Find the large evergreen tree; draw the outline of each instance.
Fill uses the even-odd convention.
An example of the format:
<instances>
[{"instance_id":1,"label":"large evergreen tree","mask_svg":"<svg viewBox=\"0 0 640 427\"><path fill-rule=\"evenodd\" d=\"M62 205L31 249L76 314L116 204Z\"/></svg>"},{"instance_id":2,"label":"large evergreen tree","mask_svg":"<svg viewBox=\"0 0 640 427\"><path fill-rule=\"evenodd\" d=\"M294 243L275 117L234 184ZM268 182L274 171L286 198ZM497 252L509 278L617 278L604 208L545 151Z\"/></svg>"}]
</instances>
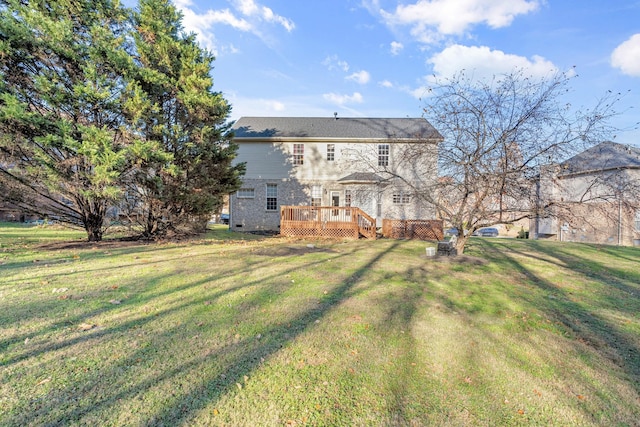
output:
<instances>
[{"instance_id":1,"label":"large evergreen tree","mask_svg":"<svg viewBox=\"0 0 640 427\"><path fill-rule=\"evenodd\" d=\"M236 190L240 184L240 177L244 170L244 165L231 166L237 147L232 143L227 122L230 106L221 94L212 91L213 83L210 73L214 57L197 44L194 35L185 34L181 25L182 16L168 0L141 0L135 22L136 28L135 39L138 67L134 76L136 90L141 90L145 101L145 114L139 118L137 132L149 143L158 144L170 162L160 159L148 159L138 170L132 183L142 198L144 231L149 236L156 236L200 227L221 206L224 195Z\"/></svg>"},{"instance_id":2,"label":"large evergreen tree","mask_svg":"<svg viewBox=\"0 0 640 427\"><path fill-rule=\"evenodd\" d=\"M127 133L121 110L121 95L124 83L120 73L131 61L126 49L126 13L116 0L44 0L36 1L0 0L0 188L4 198L27 211L41 215L55 215L62 221L84 225L90 241L101 241L107 209L120 195L119 178L127 163Z\"/></svg>"},{"instance_id":3,"label":"large evergreen tree","mask_svg":"<svg viewBox=\"0 0 640 427\"><path fill-rule=\"evenodd\" d=\"M181 16L170 2L163 0L143 0L137 13L122 7L117 0L42 0L36 1L0 0L0 174L0 194L3 199L31 213L54 216L65 222L84 225L90 241L101 241L109 208L130 206L134 218L141 219L145 236L155 236L193 229L193 225L201 225L221 205L223 195L238 189L243 166L231 166L237 147L230 142L227 120L231 108L221 94L212 91L211 67L213 56L198 46L193 35L183 34Z\"/></svg>"}]
</instances>

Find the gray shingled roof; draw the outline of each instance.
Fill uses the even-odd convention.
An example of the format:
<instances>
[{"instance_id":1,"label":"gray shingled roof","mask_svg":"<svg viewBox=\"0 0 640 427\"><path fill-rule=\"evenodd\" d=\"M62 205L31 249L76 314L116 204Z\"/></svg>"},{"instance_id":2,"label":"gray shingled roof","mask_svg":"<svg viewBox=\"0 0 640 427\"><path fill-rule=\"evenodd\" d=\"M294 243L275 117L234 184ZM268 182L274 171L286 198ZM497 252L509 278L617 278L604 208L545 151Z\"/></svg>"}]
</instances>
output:
<instances>
[{"instance_id":1,"label":"gray shingled roof","mask_svg":"<svg viewBox=\"0 0 640 427\"><path fill-rule=\"evenodd\" d=\"M640 149L632 146L606 141L595 146L569 159L561 164L562 171L561 175L568 175L578 173L626 168L640 168Z\"/></svg>"},{"instance_id":2,"label":"gray shingled roof","mask_svg":"<svg viewBox=\"0 0 640 427\"><path fill-rule=\"evenodd\" d=\"M378 175L374 173L366 172L356 172L348 175L338 180L340 182L344 184L357 183L380 183L384 181L384 179Z\"/></svg>"},{"instance_id":3,"label":"gray shingled roof","mask_svg":"<svg viewBox=\"0 0 640 427\"><path fill-rule=\"evenodd\" d=\"M378 139L437 139L441 141L442 137L434 127L424 118L354 118L328 117L324 118L298 117L242 117L233 126L236 138L254 138L258 139L273 138L315 138Z\"/></svg>"}]
</instances>

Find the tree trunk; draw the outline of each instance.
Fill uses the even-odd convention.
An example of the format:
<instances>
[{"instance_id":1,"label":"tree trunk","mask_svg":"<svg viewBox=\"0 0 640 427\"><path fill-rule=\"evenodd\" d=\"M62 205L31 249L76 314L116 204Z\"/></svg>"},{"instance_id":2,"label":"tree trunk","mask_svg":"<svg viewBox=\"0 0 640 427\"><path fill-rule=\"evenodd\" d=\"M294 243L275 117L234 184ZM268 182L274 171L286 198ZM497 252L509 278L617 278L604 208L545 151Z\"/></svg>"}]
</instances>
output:
<instances>
[{"instance_id":1,"label":"tree trunk","mask_svg":"<svg viewBox=\"0 0 640 427\"><path fill-rule=\"evenodd\" d=\"M458 236L458 238L455 245L456 249L457 255L462 255L464 252L465 247L469 237L464 235L462 232L463 236Z\"/></svg>"},{"instance_id":2,"label":"tree trunk","mask_svg":"<svg viewBox=\"0 0 640 427\"><path fill-rule=\"evenodd\" d=\"M104 216L97 214L88 214L85 218L84 223L84 227L87 233L88 241L93 242L98 242L102 240L103 234L103 226Z\"/></svg>"},{"instance_id":3,"label":"tree trunk","mask_svg":"<svg viewBox=\"0 0 640 427\"><path fill-rule=\"evenodd\" d=\"M149 209L144 226L143 236L147 238L154 236L157 232L158 228L158 220L156 216L152 213L153 206L150 206Z\"/></svg>"},{"instance_id":4,"label":"tree trunk","mask_svg":"<svg viewBox=\"0 0 640 427\"><path fill-rule=\"evenodd\" d=\"M103 233L102 231L102 227L100 226L94 227L96 226L86 226L85 229L87 231L88 241L93 242L98 242L102 240Z\"/></svg>"}]
</instances>

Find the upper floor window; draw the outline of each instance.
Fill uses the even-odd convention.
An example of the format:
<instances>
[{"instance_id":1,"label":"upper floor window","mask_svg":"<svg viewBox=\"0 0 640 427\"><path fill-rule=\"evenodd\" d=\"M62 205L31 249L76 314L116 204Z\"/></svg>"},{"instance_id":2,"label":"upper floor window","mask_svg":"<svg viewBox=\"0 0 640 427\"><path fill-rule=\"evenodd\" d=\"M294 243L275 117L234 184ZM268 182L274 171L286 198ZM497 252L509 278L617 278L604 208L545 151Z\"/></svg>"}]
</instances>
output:
<instances>
[{"instance_id":1,"label":"upper floor window","mask_svg":"<svg viewBox=\"0 0 640 427\"><path fill-rule=\"evenodd\" d=\"M327 144L327 161L334 161L335 159L335 144Z\"/></svg>"},{"instance_id":2,"label":"upper floor window","mask_svg":"<svg viewBox=\"0 0 640 427\"><path fill-rule=\"evenodd\" d=\"M255 197L255 193L253 188L240 188L237 192L237 197L240 198L253 198Z\"/></svg>"},{"instance_id":3,"label":"upper floor window","mask_svg":"<svg viewBox=\"0 0 640 427\"><path fill-rule=\"evenodd\" d=\"M393 203L396 204L406 204L410 203L410 195L406 193L402 192L397 193L393 194Z\"/></svg>"},{"instance_id":4,"label":"upper floor window","mask_svg":"<svg viewBox=\"0 0 640 427\"><path fill-rule=\"evenodd\" d=\"M277 184L266 184L266 211L277 211L277 203L278 195Z\"/></svg>"},{"instance_id":5,"label":"upper floor window","mask_svg":"<svg viewBox=\"0 0 640 427\"><path fill-rule=\"evenodd\" d=\"M314 185L313 187L312 185L311 196L311 206L321 206L322 204L322 186L318 185Z\"/></svg>"},{"instance_id":6,"label":"upper floor window","mask_svg":"<svg viewBox=\"0 0 640 427\"><path fill-rule=\"evenodd\" d=\"M378 147L378 166L388 166L389 164L390 147L389 144L379 144Z\"/></svg>"},{"instance_id":7,"label":"upper floor window","mask_svg":"<svg viewBox=\"0 0 640 427\"><path fill-rule=\"evenodd\" d=\"M304 163L304 144L293 144L293 164L296 165L303 165Z\"/></svg>"}]
</instances>

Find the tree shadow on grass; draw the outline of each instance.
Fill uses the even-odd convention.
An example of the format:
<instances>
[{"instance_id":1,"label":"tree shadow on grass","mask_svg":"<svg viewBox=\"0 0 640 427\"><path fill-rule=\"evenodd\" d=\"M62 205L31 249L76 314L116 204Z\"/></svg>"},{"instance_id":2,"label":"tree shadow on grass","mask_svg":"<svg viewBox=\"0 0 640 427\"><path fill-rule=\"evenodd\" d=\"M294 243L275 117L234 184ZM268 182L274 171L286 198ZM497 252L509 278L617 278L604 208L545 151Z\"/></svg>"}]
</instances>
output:
<instances>
[{"instance_id":1,"label":"tree shadow on grass","mask_svg":"<svg viewBox=\"0 0 640 427\"><path fill-rule=\"evenodd\" d=\"M470 411L468 424L478 425L491 424L521 424L525 418L509 407L516 401L527 403L524 397L530 392L531 406L538 413L528 418L532 423L548 423L555 411L560 426L580 422L570 414L582 412L586 420L596 425L606 422L624 425L640 413L636 405L638 393L638 337L622 329L616 322L604 317L588 301L577 301L561 283L555 283L544 274L551 269L568 269L566 260L551 247L542 253L526 244L520 245L507 242L478 242L470 256L483 256L486 262L472 264L464 269L451 269L445 274L423 268L415 268L417 277L424 277L430 302L428 311L441 319L449 319L455 326L452 330L458 335L444 342L452 347L452 367L469 369L470 378L458 371L453 379L447 371L438 378L446 389L448 384L455 390L453 399L436 400L436 417L455 417L457 406L453 402L464 405L476 399L481 404L469 404ZM567 399L557 406L552 403L544 403L544 398L554 394ZM518 379L521 374L531 389L522 390ZM507 390L512 392L511 404L505 404ZM579 356L575 364L566 358L570 354ZM589 403L585 403L579 393L589 394ZM541 387L545 396L537 395L536 387ZM610 377L600 385L601 376ZM479 341L483 347L473 347ZM587 368L582 373L580 366ZM571 384L579 389L570 389ZM554 337L546 332L559 335Z\"/></svg>"},{"instance_id":2,"label":"tree shadow on grass","mask_svg":"<svg viewBox=\"0 0 640 427\"><path fill-rule=\"evenodd\" d=\"M262 259L243 265L239 270L237 265L224 265L216 267L216 277L210 277L176 286L163 286L161 291L157 287L181 272L173 270L165 274L152 274L148 276L132 278L130 282L119 282L118 294L127 293L128 297L117 304L111 303L117 293L106 288L101 298L102 303L99 307L87 310L81 310L74 316L64 315L45 326L0 340L0 351L5 351L11 346L28 340L32 342L21 351L1 360L0 366L6 366L37 355L61 349L89 339L97 340L113 331L98 324L91 333L78 332L78 325L88 322L93 318L111 312L126 310L129 305L144 305L169 295L179 293L192 288L239 276L245 276L255 269L270 265L270 259ZM81 303L72 299L64 300L58 299L56 294L46 294L44 300L25 301L16 301L15 305L6 302L3 313L0 317L0 326L8 325L17 318L22 322L27 322L32 318L39 318L45 313L58 311L62 313L67 310L64 304ZM257 284L262 280L273 280L274 276L264 276L259 280L242 282L223 291L190 300L190 303L212 303L225 295ZM120 326L116 330L125 330L130 327L152 321L159 316L163 316L186 307L186 302L170 309L165 307L154 311L149 316L142 316L147 320L135 319ZM38 343L38 337L70 328L76 333L74 338L66 339L42 345ZM88 275L102 274L106 271L123 270L136 266L136 261L132 263L87 270L83 272ZM164 256L158 260L145 264L147 266L155 264L160 265L185 259L185 265L194 258L187 255L177 255L172 257ZM280 256L299 256L302 252L292 249ZM289 269L277 274L287 275L295 270ZM44 274L49 280L56 275ZM307 267L312 267L318 262L310 262ZM84 299L76 293L75 299ZM251 252L249 247L245 252Z\"/></svg>"},{"instance_id":3,"label":"tree shadow on grass","mask_svg":"<svg viewBox=\"0 0 640 427\"><path fill-rule=\"evenodd\" d=\"M423 292L423 287L410 285L389 293L385 293L382 299L378 300L378 305L384 312L383 318L377 323L376 330L388 336L394 336L398 347L392 367L387 368L390 372L385 393L385 398L387 402L387 415L391 423L401 425L411 425L412 418L416 416L416 406L422 406L410 398L412 392L411 388L416 374L412 368L420 363L417 349L420 345L411 332Z\"/></svg>"},{"instance_id":4,"label":"tree shadow on grass","mask_svg":"<svg viewBox=\"0 0 640 427\"><path fill-rule=\"evenodd\" d=\"M372 266L385 256L385 252L378 252L371 259L359 266L353 274L332 290L329 298L323 299L321 303L310 309L303 311L293 318L272 326L263 334L264 338L260 340L246 341L236 347L237 351L230 359L225 361L224 376L204 379L201 384L187 394L179 397L169 406L164 408L144 424L149 426L167 424L179 424L189 420L200 410L236 388L236 384L241 383L244 377L249 375L259 367L262 361L276 353L288 342L292 341L350 296L350 292L368 270ZM398 244L396 243L387 250L390 251ZM225 355L231 353L224 350ZM348 256L348 254L343 254L339 256Z\"/></svg>"},{"instance_id":5,"label":"tree shadow on grass","mask_svg":"<svg viewBox=\"0 0 640 427\"><path fill-rule=\"evenodd\" d=\"M148 360L155 360L170 348L145 347L129 353L130 355L87 374L82 383L74 383L72 389L51 389L44 400L26 403L22 410L4 421L9 425L19 425L39 423L61 424L96 419L128 399L139 399L154 391L158 383L174 384L185 371L203 371L199 384L176 384L175 395L165 397L163 407L142 408L150 412L143 417L145 425L178 425L194 417L198 411L234 389L244 378L260 366L263 360L273 355L348 297L348 293L370 266L383 257L385 253L378 253L362 264L355 273L334 288L329 296L313 306L299 311L295 316L264 326L260 339L253 336L228 337L217 347L175 362L156 374L136 379L132 383L128 372ZM213 290L198 297L181 300L171 306L124 321L115 326L92 330L85 334L77 334L60 342L40 347L14 357L10 362L15 363L28 358L34 358L93 340L99 345L100 340L112 334L120 336L145 329L156 321L198 307L219 307L219 301L229 294L253 287L263 282L280 284L280 289L261 288L243 304L258 305L269 297L286 291L288 281L277 279L299 269L311 268L324 260L310 261L279 270L270 277L255 278L220 290ZM151 291L137 298L137 305L148 303L160 298L160 294L179 293L187 289L201 287L211 279L201 279L159 292ZM185 328L194 326L177 325L163 330L160 335L153 337L153 342L173 345L185 336ZM224 275L240 278L257 267L254 263L240 271L228 269ZM98 314L102 311L123 309L119 306L98 309L94 312L82 313L75 321ZM351 256L350 252L330 255L334 259ZM109 377L112 381L106 390L104 383ZM259 265L268 265L269 259L264 259ZM168 277L157 276L154 280L161 281ZM166 358L171 359L174 355L166 353ZM97 388L102 388L101 393L96 393Z\"/></svg>"},{"instance_id":6,"label":"tree shadow on grass","mask_svg":"<svg viewBox=\"0 0 640 427\"><path fill-rule=\"evenodd\" d=\"M639 339L622 330L619 325L607 320L586 305L591 303L579 301L564 288L543 278L520 262L517 257L541 259L537 255L530 252L524 247L510 245L508 251L499 245L486 243L481 249L484 255L493 262L498 263L527 278L530 284L542 292L520 293L517 298L523 298L546 315L549 319L562 325L574 338L577 345L587 345L596 353L619 367L629 377L629 384L640 394L640 354ZM583 275L587 280L600 282L604 286L614 286L621 294L616 298L608 297L606 302L608 306L635 316L640 310L640 301L637 297L640 286L620 277L622 273L611 266L595 259L585 260L564 253L561 247L534 244L533 248L552 260L543 259L553 265L560 265L564 268L571 269L573 274ZM601 267L597 273L589 268L587 264L597 264ZM600 301L600 295L593 294L593 301Z\"/></svg>"},{"instance_id":7,"label":"tree shadow on grass","mask_svg":"<svg viewBox=\"0 0 640 427\"><path fill-rule=\"evenodd\" d=\"M82 309L82 305L93 306L92 301L85 301L86 295L76 289L69 289L61 294L51 293L48 288L57 289L60 285L56 284L56 279L65 279L66 273L50 273L48 269L29 264L29 268L37 270L29 282L45 281L50 283L40 291L38 297L27 301L20 299L13 302L5 302L3 311L0 315L0 326L8 326L17 320L26 324L32 319L40 318L47 313L59 312L64 315L49 324L10 337L0 341L0 350L4 352L12 345L28 339L32 341L31 350L23 352L20 356L16 355L3 360L2 365L7 365L39 353L54 350L52 347L33 348L38 336L71 327L77 328L79 324L105 313L126 309L128 302L143 304L171 293L183 291L188 288L206 283L207 279L198 282L175 287L166 287L164 291L157 291L156 286L171 278L177 271L172 271L167 274L151 274L147 276L130 278L130 281L118 281L118 291L105 289L101 296L87 298L103 300L98 308ZM104 278L107 273L114 275L120 271L124 273L130 268L140 265L140 261L132 258L129 263L120 263L115 266L110 265L102 267L82 268L88 264L84 263L74 268L81 268L85 277L95 277ZM159 266L182 259L189 262L189 255L165 256L152 262L146 263L145 267ZM130 249L113 254L119 258L128 255L139 257L154 252L163 252L160 248L140 252ZM219 271L218 279L236 275L239 271L235 268ZM115 305L109 301L125 293L129 296L123 305ZM66 315L69 304L77 304L78 314L71 316ZM56 344L56 349L73 344L64 340ZM99 290L96 285L91 285L93 294ZM112 256L101 254L94 256L99 257ZM17 280L18 285L24 280Z\"/></svg>"}]
</instances>

